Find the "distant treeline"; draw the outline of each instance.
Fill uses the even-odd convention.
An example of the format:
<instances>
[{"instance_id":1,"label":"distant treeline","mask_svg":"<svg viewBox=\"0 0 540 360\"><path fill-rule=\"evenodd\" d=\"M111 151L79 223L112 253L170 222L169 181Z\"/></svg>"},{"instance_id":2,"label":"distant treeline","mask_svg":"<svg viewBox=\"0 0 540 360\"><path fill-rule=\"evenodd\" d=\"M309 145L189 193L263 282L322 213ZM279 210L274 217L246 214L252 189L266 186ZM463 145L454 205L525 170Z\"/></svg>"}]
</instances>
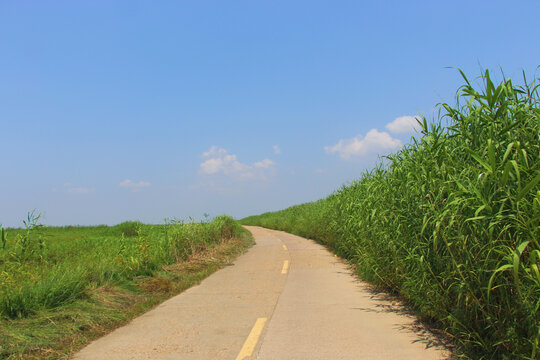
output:
<instances>
[{"instance_id":1,"label":"distant treeline","mask_svg":"<svg viewBox=\"0 0 540 360\"><path fill-rule=\"evenodd\" d=\"M454 340L463 355L476 359L538 359L540 334L540 158L540 119L538 78L516 86L509 78L496 85L487 70L480 78L482 88L477 90L462 72L465 84L458 89L457 105L439 104L439 120L430 123L424 118L420 121L421 133L399 152L389 156L387 161L325 199L243 219L243 223L287 231L319 241L355 264L362 278L397 292L427 318L436 320Z\"/></svg>"}]
</instances>

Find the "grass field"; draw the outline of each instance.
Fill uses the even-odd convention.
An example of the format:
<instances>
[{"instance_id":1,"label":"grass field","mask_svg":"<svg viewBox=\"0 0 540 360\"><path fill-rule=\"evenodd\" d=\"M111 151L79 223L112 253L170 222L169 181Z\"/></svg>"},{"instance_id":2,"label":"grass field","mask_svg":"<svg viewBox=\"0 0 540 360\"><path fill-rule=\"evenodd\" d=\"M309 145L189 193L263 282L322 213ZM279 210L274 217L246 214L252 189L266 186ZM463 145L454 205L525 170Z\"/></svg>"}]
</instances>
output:
<instances>
[{"instance_id":1,"label":"grass field","mask_svg":"<svg viewBox=\"0 0 540 360\"><path fill-rule=\"evenodd\" d=\"M473 359L538 359L540 334L540 137L539 78L516 86L509 78L496 85L487 71L478 79L482 84L478 90L463 74L464 83L458 92L457 105L439 104L440 118L432 123L423 118L421 134L399 152L389 156L386 162L365 173L350 185L344 186L326 199L243 219L243 224L258 225L286 231L317 240L351 261L364 279L400 294L426 318L437 321L458 346L463 356Z\"/></svg>"},{"instance_id":2,"label":"grass field","mask_svg":"<svg viewBox=\"0 0 540 360\"><path fill-rule=\"evenodd\" d=\"M186 224L175 222L164 225L146 225L135 222L126 222L115 226L69 227L44 227L39 224L39 216L30 213L23 229L1 229L0 250L0 358L54 359L64 357L94 338L107 332L158 303L192 285L227 263L252 243L251 235L229 216L220 216L210 222Z\"/></svg>"}]
</instances>

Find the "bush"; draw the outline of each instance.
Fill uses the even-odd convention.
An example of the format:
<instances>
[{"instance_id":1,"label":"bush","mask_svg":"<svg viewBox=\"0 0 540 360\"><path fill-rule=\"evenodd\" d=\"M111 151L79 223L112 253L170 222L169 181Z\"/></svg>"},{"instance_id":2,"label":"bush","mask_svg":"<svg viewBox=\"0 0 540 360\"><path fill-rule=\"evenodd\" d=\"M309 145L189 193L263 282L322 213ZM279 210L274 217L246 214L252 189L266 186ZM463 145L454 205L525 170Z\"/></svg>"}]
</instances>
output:
<instances>
[{"instance_id":1,"label":"bush","mask_svg":"<svg viewBox=\"0 0 540 360\"><path fill-rule=\"evenodd\" d=\"M133 237L137 235L137 232L139 228L140 228L142 224L138 221L128 221L115 225L112 229L119 235L123 235L127 237Z\"/></svg>"}]
</instances>

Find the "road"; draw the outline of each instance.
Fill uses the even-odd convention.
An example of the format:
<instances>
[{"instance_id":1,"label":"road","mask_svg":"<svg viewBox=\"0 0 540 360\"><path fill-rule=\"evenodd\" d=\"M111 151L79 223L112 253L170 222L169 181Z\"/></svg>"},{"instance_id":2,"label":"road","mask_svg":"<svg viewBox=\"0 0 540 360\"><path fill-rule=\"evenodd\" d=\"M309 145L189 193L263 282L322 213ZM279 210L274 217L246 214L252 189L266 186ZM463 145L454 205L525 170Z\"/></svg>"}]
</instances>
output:
<instances>
[{"instance_id":1,"label":"road","mask_svg":"<svg viewBox=\"0 0 540 360\"><path fill-rule=\"evenodd\" d=\"M247 227L254 235L257 243L248 252L238 258L233 265L216 272L201 283L170 299L121 328L94 342L74 356L77 360L104 359L237 359L283 360L290 359L397 359L401 360L446 359L450 356L427 331L398 303L385 295L375 293L365 284L357 280L344 262L313 241L282 232L255 227Z\"/></svg>"}]
</instances>

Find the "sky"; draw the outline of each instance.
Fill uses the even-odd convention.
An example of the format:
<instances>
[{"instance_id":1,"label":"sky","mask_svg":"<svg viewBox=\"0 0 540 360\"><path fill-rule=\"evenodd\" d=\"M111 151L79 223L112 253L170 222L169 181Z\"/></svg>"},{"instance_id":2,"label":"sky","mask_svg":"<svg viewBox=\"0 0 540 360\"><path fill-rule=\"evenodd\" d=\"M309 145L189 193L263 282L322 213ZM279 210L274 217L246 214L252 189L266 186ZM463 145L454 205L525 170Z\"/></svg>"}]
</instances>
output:
<instances>
[{"instance_id":1,"label":"sky","mask_svg":"<svg viewBox=\"0 0 540 360\"><path fill-rule=\"evenodd\" d=\"M171 1L4 1L0 3L0 224L20 227L28 211L36 209L46 225L115 224L129 219L161 224L164 218L194 219L225 214L240 218L323 198L376 165L382 157L398 150L415 135L415 117L421 115L435 120L438 102L455 103L455 92L463 83L456 67L474 79L485 68L520 82L522 70L531 78L538 76L540 61L540 1L531 1Z\"/></svg>"}]
</instances>

